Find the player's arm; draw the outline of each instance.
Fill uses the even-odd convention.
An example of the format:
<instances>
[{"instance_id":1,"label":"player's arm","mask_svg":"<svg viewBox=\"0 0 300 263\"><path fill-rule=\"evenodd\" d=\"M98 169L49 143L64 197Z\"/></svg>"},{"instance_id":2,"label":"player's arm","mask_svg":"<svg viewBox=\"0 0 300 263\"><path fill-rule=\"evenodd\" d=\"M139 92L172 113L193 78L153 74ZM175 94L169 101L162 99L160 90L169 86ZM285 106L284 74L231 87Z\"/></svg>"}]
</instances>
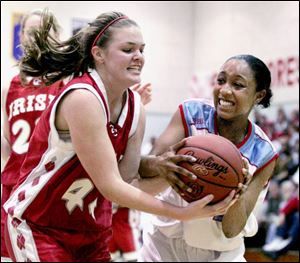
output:
<instances>
[{"instance_id":1,"label":"player's arm","mask_svg":"<svg viewBox=\"0 0 300 263\"><path fill-rule=\"evenodd\" d=\"M154 146L149 155L142 157L139 169L139 173L142 178L160 177L165 179L168 183L168 185L164 184L164 188L171 185L176 189L177 186L186 190L187 186L175 175L178 173L188 176L192 178L195 178L194 174L176 164L182 161L195 161L193 157L185 155L176 155L176 151L185 144L185 134L181 118L180 112L178 109L173 116L165 131L162 133L156 141Z\"/></svg>"},{"instance_id":2,"label":"player's arm","mask_svg":"<svg viewBox=\"0 0 300 263\"><path fill-rule=\"evenodd\" d=\"M141 154L140 151L145 129L145 113L144 108L141 104L141 109L140 114L139 121L136 132L129 138L124 156L120 163L119 162L119 167L120 173L124 181L150 194L155 195L161 191L168 186L167 182L161 177L147 178L143 179L139 177L138 170L141 158Z\"/></svg>"},{"instance_id":3,"label":"player's arm","mask_svg":"<svg viewBox=\"0 0 300 263\"><path fill-rule=\"evenodd\" d=\"M276 161L275 159L267 166L261 171L254 175L248 186L246 191L242 193L235 203L230 207L224 216L222 221L222 225L223 231L226 237L231 238L236 236L242 231L246 224L247 220L255 205L260 193L266 185L271 176L272 176Z\"/></svg>"},{"instance_id":4,"label":"player's arm","mask_svg":"<svg viewBox=\"0 0 300 263\"><path fill-rule=\"evenodd\" d=\"M10 156L11 150L9 131L9 126L7 113L6 108L6 104L8 89L7 87L3 87L1 91L1 159L2 157L3 161L7 161L8 157Z\"/></svg>"},{"instance_id":5,"label":"player's arm","mask_svg":"<svg viewBox=\"0 0 300 263\"><path fill-rule=\"evenodd\" d=\"M132 186L123 181L119 172L114 150L107 132L106 125L106 118L103 110L97 98L90 92L86 90L76 90L68 93L61 101L56 115L56 126L58 130L69 130L71 137L74 149L82 165L89 175L94 184L104 197L111 201L123 206L180 220L189 220L193 218L198 218L219 215L233 198L227 199L226 202L213 207L207 205L214 197L210 195L183 208L172 205L157 199L135 187Z\"/></svg>"}]
</instances>

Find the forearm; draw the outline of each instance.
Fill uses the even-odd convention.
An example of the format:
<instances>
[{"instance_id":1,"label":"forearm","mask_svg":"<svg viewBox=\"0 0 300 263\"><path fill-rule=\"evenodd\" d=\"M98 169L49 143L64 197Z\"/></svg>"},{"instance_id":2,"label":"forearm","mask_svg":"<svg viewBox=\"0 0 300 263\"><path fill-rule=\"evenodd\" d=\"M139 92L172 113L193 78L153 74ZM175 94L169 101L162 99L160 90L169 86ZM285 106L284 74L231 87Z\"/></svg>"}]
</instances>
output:
<instances>
[{"instance_id":1,"label":"forearm","mask_svg":"<svg viewBox=\"0 0 300 263\"><path fill-rule=\"evenodd\" d=\"M257 203L259 204L262 203L265 197L267 189L267 183L271 176L273 172L275 166L276 160L273 160L271 163L258 173L256 173L248 186L246 191L242 193L237 201L229 208L224 216L222 221L222 225L223 231L226 237L230 238L234 237L240 233L244 228L250 215L254 208Z\"/></svg>"},{"instance_id":2,"label":"forearm","mask_svg":"<svg viewBox=\"0 0 300 263\"><path fill-rule=\"evenodd\" d=\"M222 222L222 228L224 233L226 237L231 238L237 236L244 228L250 215L254 208L258 200L258 198L261 192L261 188L254 184L249 186L247 191L242 194L239 198L228 210L224 216Z\"/></svg>"},{"instance_id":3,"label":"forearm","mask_svg":"<svg viewBox=\"0 0 300 263\"><path fill-rule=\"evenodd\" d=\"M122 180L116 180L113 187L109 187L111 188L103 187L109 191L101 192L106 198L122 206L127 207L138 210L163 216L174 218L180 220L185 220L185 213L181 210L185 208L183 208L174 206L162 201L157 199L152 196L133 186L126 183Z\"/></svg>"},{"instance_id":4,"label":"forearm","mask_svg":"<svg viewBox=\"0 0 300 263\"><path fill-rule=\"evenodd\" d=\"M249 214L250 216L249 210L246 205L245 198L245 196L241 196L240 199L237 200L235 204L231 206L223 217L222 222L222 227L224 235L228 238L230 238L234 237L240 233L243 229L244 228L247 221Z\"/></svg>"},{"instance_id":5,"label":"forearm","mask_svg":"<svg viewBox=\"0 0 300 263\"><path fill-rule=\"evenodd\" d=\"M158 177L136 179L132 181L131 185L145 192L154 196L166 189L166 188L170 186L168 182L163 178L158 176Z\"/></svg>"}]
</instances>

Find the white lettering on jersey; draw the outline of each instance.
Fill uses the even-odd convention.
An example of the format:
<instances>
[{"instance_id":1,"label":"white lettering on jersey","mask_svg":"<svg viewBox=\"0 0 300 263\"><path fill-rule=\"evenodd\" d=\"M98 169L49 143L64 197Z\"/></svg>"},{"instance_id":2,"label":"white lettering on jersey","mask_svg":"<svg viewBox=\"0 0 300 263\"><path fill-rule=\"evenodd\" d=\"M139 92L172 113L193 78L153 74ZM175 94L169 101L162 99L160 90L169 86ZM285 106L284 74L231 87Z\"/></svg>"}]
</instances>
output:
<instances>
[{"instance_id":1,"label":"white lettering on jersey","mask_svg":"<svg viewBox=\"0 0 300 263\"><path fill-rule=\"evenodd\" d=\"M12 115L15 116L21 113L24 113L25 111L25 98L20 98L16 99L13 103L14 103L13 111Z\"/></svg>"},{"instance_id":2,"label":"white lettering on jersey","mask_svg":"<svg viewBox=\"0 0 300 263\"><path fill-rule=\"evenodd\" d=\"M50 94L48 95L49 103L50 104L52 102L55 97L56 96L54 96Z\"/></svg>"},{"instance_id":3,"label":"white lettering on jersey","mask_svg":"<svg viewBox=\"0 0 300 263\"><path fill-rule=\"evenodd\" d=\"M45 110L46 106L46 94L40 94L36 96L36 102L34 106L35 106L35 110L39 110L41 111Z\"/></svg>"},{"instance_id":4,"label":"white lettering on jersey","mask_svg":"<svg viewBox=\"0 0 300 263\"><path fill-rule=\"evenodd\" d=\"M31 131L31 129L29 124L27 121L23 120L20 119L13 123L12 128L12 133L15 135L19 134L12 147L13 151L14 151L19 154L22 154L27 152L29 144L29 139Z\"/></svg>"},{"instance_id":5,"label":"white lettering on jersey","mask_svg":"<svg viewBox=\"0 0 300 263\"><path fill-rule=\"evenodd\" d=\"M27 112L30 112L34 110L33 106L33 102L35 97L34 95L29 95L31 96L27 96L27 101L28 99L27 106L27 110L26 108Z\"/></svg>"},{"instance_id":6,"label":"white lettering on jersey","mask_svg":"<svg viewBox=\"0 0 300 263\"><path fill-rule=\"evenodd\" d=\"M70 215L72 212L76 207L77 205L83 212L83 200L87 195L88 193L92 191L94 187L92 183L88 178L83 178L85 179L79 179L73 182L71 186L70 186L62 197L62 199L66 201L66 207Z\"/></svg>"},{"instance_id":7,"label":"white lettering on jersey","mask_svg":"<svg viewBox=\"0 0 300 263\"><path fill-rule=\"evenodd\" d=\"M94 213L95 209L97 205L97 197L95 200L88 205L90 215L94 218L95 221L96 219Z\"/></svg>"},{"instance_id":8,"label":"white lettering on jersey","mask_svg":"<svg viewBox=\"0 0 300 263\"><path fill-rule=\"evenodd\" d=\"M30 95L25 98L25 97L18 98L13 101L9 106L9 114L8 120L9 120L13 117L25 112L40 111L46 110L45 109L51 102L56 97L50 94L39 94L37 95Z\"/></svg>"}]
</instances>

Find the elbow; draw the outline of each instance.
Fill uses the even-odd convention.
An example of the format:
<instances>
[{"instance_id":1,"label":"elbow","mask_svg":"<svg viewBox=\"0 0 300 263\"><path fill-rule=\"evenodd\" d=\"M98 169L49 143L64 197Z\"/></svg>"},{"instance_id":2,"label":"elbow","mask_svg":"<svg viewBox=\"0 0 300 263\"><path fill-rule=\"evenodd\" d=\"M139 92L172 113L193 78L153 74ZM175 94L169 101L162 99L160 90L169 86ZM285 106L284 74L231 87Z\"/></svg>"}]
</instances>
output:
<instances>
[{"instance_id":1,"label":"elbow","mask_svg":"<svg viewBox=\"0 0 300 263\"><path fill-rule=\"evenodd\" d=\"M233 238L237 236L241 231L236 230L232 229L229 229L223 228L223 232L226 238Z\"/></svg>"},{"instance_id":2,"label":"elbow","mask_svg":"<svg viewBox=\"0 0 300 263\"><path fill-rule=\"evenodd\" d=\"M244 227L246 223L246 221L236 222L224 222L223 220L222 224L222 228L223 234L224 234L226 238L233 238L240 234L243 230Z\"/></svg>"}]
</instances>

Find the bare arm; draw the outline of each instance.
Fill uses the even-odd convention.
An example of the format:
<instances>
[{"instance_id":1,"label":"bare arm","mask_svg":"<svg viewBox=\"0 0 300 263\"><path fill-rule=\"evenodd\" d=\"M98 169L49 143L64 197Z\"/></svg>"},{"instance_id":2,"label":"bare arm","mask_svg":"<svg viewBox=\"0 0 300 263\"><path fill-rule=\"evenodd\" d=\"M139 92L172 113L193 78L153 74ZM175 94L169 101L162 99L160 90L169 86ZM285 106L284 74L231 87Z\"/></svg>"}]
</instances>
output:
<instances>
[{"instance_id":1,"label":"bare arm","mask_svg":"<svg viewBox=\"0 0 300 263\"><path fill-rule=\"evenodd\" d=\"M56 127L60 130L69 130L74 148L81 163L89 175L94 184L104 197L111 201L123 206L155 214L169 217L181 220L189 220L193 218L198 218L216 215L220 213L231 200L214 207L206 206L212 199L211 195L208 196L183 208L171 205L166 202L161 201L123 181L119 172L114 150L107 133L105 116L98 100L92 93L86 90L76 90L68 93L60 104L56 118Z\"/></svg>"},{"instance_id":2,"label":"bare arm","mask_svg":"<svg viewBox=\"0 0 300 263\"><path fill-rule=\"evenodd\" d=\"M180 113L181 111L177 110L166 129L156 141L154 146L150 153L150 155L142 157L140 165L139 170L141 177L146 178L153 178L158 177L163 178L160 185L158 185L156 189L158 194L167 187L171 185L176 188L176 186L183 188L188 188L181 180L179 180L175 173L183 174L190 177L195 178L195 177L191 172L176 165L178 162L185 161L193 161L193 157L181 155L176 155L176 150L184 145L184 141L185 135Z\"/></svg>"},{"instance_id":3,"label":"bare arm","mask_svg":"<svg viewBox=\"0 0 300 263\"><path fill-rule=\"evenodd\" d=\"M6 87L4 88L2 88L1 95L1 158L2 158L4 162L6 162L11 152L10 138L9 133L9 129L8 118L6 110L6 103L8 88Z\"/></svg>"},{"instance_id":4,"label":"bare arm","mask_svg":"<svg viewBox=\"0 0 300 263\"><path fill-rule=\"evenodd\" d=\"M163 177L147 178L144 179L139 177L138 170L141 158L141 146L144 134L145 126L145 115L144 108L141 104L141 112L139 122L139 124L135 133L128 141L126 151L122 160L119 164L120 173L124 181L148 193L153 195L157 194L162 184L165 185L167 184Z\"/></svg>"},{"instance_id":5,"label":"bare arm","mask_svg":"<svg viewBox=\"0 0 300 263\"><path fill-rule=\"evenodd\" d=\"M240 233L244 228L248 218L254 207L260 193L272 175L275 165L276 161L274 160L270 164L257 174L256 174L250 182L246 191L242 193L235 203L230 207L224 216L222 221L222 225L223 231L226 237L230 238L234 237Z\"/></svg>"},{"instance_id":6,"label":"bare arm","mask_svg":"<svg viewBox=\"0 0 300 263\"><path fill-rule=\"evenodd\" d=\"M179 109L173 116L169 124L164 132L160 136L156 141L153 147L148 156L142 156L141 163L140 162L139 172L142 177L151 177L155 176L160 175L162 171L155 169L158 168L156 161L157 158L152 157L162 154L167 151L168 151L170 146L177 143L185 137L183 127L181 120L180 115Z\"/></svg>"}]
</instances>

